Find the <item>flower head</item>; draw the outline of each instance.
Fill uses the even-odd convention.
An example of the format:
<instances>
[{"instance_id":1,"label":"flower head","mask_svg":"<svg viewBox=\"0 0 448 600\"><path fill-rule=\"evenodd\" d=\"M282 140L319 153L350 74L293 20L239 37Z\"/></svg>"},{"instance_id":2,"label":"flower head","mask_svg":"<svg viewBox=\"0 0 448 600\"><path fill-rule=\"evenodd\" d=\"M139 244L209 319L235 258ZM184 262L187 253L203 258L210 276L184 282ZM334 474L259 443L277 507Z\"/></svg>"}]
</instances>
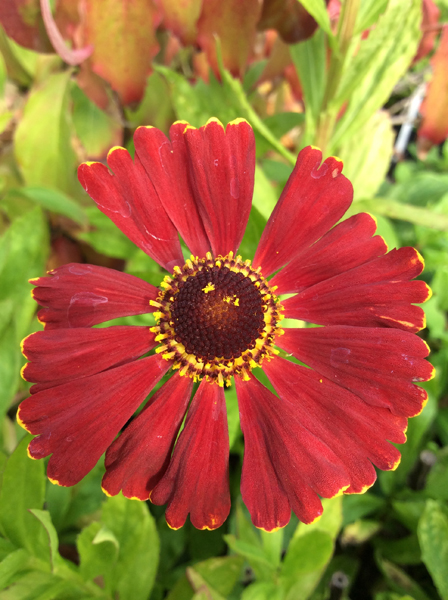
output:
<instances>
[{"instance_id":1,"label":"flower head","mask_svg":"<svg viewBox=\"0 0 448 600\"><path fill-rule=\"evenodd\" d=\"M98 266L69 263L32 282L44 330L24 339L24 378L35 383L19 410L18 421L35 436L28 449L32 458L50 456L48 478L63 486L75 485L88 473L105 451L104 492L168 505L165 517L172 528L182 527L189 513L194 527L213 529L222 525L230 510L228 479L229 446L224 387L235 382L245 446L241 485L242 496L256 526L271 531L288 523L292 509L303 522L310 523L322 513L321 497L363 492L375 482L375 467L392 470L399 464L399 451L388 442L404 443L407 418L420 413L428 395L413 382L428 380L433 373L426 344L414 334L424 327L424 313L416 304L426 301L430 292L424 281L410 281L421 273L424 261L412 247L388 252L371 216L362 213L339 222L352 202L352 186L342 172L342 161L331 156L321 164L321 151L310 146L300 152L293 172L265 228L252 263L237 254L251 210L255 161L254 135L248 123L240 118L224 128L215 118L198 130L180 121L171 127L169 140L158 129L142 127L135 132L135 160L122 147L110 150L108 164L86 163L79 167L79 180L96 204L133 242L169 272L158 288L134 276ZM92 327L115 318L154 312L155 326ZM283 317L320 326L281 329ZM136 418L131 417L167 373L172 376L154 392ZM262 367L275 393L255 377ZM179 234L193 255L184 260Z\"/></svg>"}]
</instances>

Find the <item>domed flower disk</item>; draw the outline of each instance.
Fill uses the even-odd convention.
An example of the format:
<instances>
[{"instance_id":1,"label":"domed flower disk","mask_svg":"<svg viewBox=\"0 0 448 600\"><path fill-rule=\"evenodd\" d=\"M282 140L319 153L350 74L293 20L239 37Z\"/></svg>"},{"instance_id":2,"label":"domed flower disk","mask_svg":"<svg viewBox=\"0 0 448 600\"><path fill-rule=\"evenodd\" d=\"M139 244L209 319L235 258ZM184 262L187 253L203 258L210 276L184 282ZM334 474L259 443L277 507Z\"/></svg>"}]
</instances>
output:
<instances>
[{"instance_id":1,"label":"domed flower disk","mask_svg":"<svg viewBox=\"0 0 448 600\"><path fill-rule=\"evenodd\" d=\"M241 118L224 126L214 118L198 130L181 121L171 126L169 139L156 128L140 127L135 134L135 160L124 148L114 147L108 155L108 167L98 162L81 164L78 179L99 208L139 247L168 272L158 288L129 274L94 265L67 264L32 282L44 330L25 338L22 351L29 361L22 371L25 380L36 383L18 411L19 422L35 437L28 446L31 458L49 457L48 477L62 487L78 483L105 453L104 492L167 505L166 518L171 528L181 528L189 514L195 528L217 529L225 520L230 510L228 475L229 446L224 387L235 383L245 446L240 493L257 527L270 531L288 524L292 510L303 523L310 523L322 513L321 498L364 491L375 482L375 466L385 470L397 468L401 454L392 443L404 443L407 418L421 413L427 393L413 383L430 379L434 370L425 359L429 348L415 333L426 325L420 306L431 293L423 281L413 280L423 270L423 261L413 247L388 251L371 216L362 213L341 221L352 200L352 185L342 173L342 162L332 156L323 162L320 150L309 146L300 152L292 174L264 230L252 263L237 254L251 210L256 148L252 128ZM92 327L113 319L153 312L157 324L153 327L129 326ZM281 328L283 317L315 325L315 327ZM163 376L172 375L150 397L136 418L130 420ZM256 378L261 367L272 385L270 390ZM188 260L183 257L179 235L192 253Z\"/></svg>"}]
</instances>

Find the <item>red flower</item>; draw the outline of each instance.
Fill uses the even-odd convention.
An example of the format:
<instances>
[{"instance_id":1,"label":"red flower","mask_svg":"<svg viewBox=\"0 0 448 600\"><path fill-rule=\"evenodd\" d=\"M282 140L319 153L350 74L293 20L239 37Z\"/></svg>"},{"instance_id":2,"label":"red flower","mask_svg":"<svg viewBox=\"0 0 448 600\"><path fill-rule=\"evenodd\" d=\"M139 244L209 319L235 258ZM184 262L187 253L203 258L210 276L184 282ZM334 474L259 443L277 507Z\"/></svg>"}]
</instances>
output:
<instances>
[{"instance_id":1,"label":"red flower","mask_svg":"<svg viewBox=\"0 0 448 600\"><path fill-rule=\"evenodd\" d=\"M235 380L245 445L241 492L255 525L269 531L287 524L292 509L303 522L310 523L322 513L320 497L363 492L375 482L375 468L395 469L401 455L389 442L404 443L407 418L419 414L427 398L426 392L412 383L432 377L426 344L414 334L425 326L421 303L429 297L429 289L423 281L410 281L421 273L424 264L416 249L404 248L388 252L371 216L361 213L337 224L352 202L352 184L341 174L342 162L332 156L321 163L322 153L312 146L303 150L263 234L252 264L236 256L251 211L255 158L254 134L247 122L239 118L225 128L214 118L199 130L179 121L170 129L170 141L158 129L142 127L135 132L136 160L123 148L112 148L107 159L110 171L102 163L81 164L78 178L96 203L134 243L170 272L159 289L128 274L93 265L67 264L34 281L34 297L42 307L38 315L46 330L25 338L23 351L30 362L24 367L24 379L37 383L19 409L19 422L35 436L28 449L33 459L52 455L48 464L48 478L64 487L79 483L106 451L103 491L168 505L166 516L170 527L182 527L189 513L194 527L213 529L221 525L229 514L228 461L229 448L223 384ZM154 312L157 326L91 328L114 318ZM173 376L153 394L139 415L118 435L154 387L173 368ZM325 327L280 329L282 316ZM255 367L262 367L277 395L254 378ZM178 233L194 256L184 261ZM280 357L278 349L309 366ZM194 381L201 382L189 407ZM156 353L140 358L157 346ZM185 426L178 437L186 413Z\"/></svg>"}]
</instances>

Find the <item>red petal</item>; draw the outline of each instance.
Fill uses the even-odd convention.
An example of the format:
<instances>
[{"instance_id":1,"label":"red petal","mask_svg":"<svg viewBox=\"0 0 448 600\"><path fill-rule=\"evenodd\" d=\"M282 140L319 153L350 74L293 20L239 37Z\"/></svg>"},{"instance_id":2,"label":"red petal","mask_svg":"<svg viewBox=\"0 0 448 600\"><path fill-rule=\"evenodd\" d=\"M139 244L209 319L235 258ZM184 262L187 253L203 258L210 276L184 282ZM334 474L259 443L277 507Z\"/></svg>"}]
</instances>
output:
<instances>
[{"instance_id":1,"label":"red petal","mask_svg":"<svg viewBox=\"0 0 448 600\"><path fill-rule=\"evenodd\" d=\"M261 266L264 277L269 275L294 258L317 240L339 221L350 205L353 197L353 188L348 179L341 174L343 163L334 157L327 158L321 166L322 154L318 148L307 147L299 153L295 167L267 224L262 236L253 261L255 267Z\"/></svg>"},{"instance_id":2,"label":"red petal","mask_svg":"<svg viewBox=\"0 0 448 600\"><path fill-rule=\"evenodd\" d=\"M193 385L193 379L176 374L154 394L144 409L107 450L105 461L106 473L103 478L102 488L110 495L117 495L121 489L126 497L147 500L151 491L162 477L168 466L176 438L187 408Z\"/></svg>"},{"instance_id":3,"label":"red petal","mask_svg":"<svg viewBox=\"0 0 448 600\"><path fill-rule=\"evenodd\" d=\"M398 450L386 441L405 442L404 432L407 422L405 418L393 415L388 409L369 406L355 395L311 370L292 363L284 359L276 358L270 362L264 363L263 367L272 384L282 399L290 403L294 417L308 432L327 445L343 464L350 476L350 492L359 493L372 485L375 480L375 472L370 462L385 470L393 469L398 465L400 456ZM318 458L320 453L316 452Z\"/></svg>"},{"instance_id":4,"label":"red petal","mask_svg":"<svg viewBox=\"0 0 448 600\"><path fill-rule=\"evenodd\" d=\"M182 266L184 262L176 229L166 213L138 157L134 162L125 148L115 147L108 153L108 164L114 175L102 164L94 162L81 164L78 170L78 177L81 184L103 213L109 217L123 232L126 236L158 263L169 271L176 265Z\"/></svg>"},{"instance_id":5,"label":"red petal","mask_svg":"<svg viewBox=\"0 0 448 600\"><path fill-rule=\"evenodd\" d=\"M428 354L428 347L421 339L412 334L395 329L332 326L323 328L301 329L286 329L284 335L277 339L277 345L323 375L353 392L370 405L389 408L394 414L409 417L419 414L427 397L426 392L412 383L416 381L426 381L433 376L434 368L424 359Z\"/></svg>"},{"instance_id":6,"label":"red petal","mask_svg":"<svg viewBox=\"0 0 448 600\"><path fill-rule=\"evenodd\" d=\"M365 212L354 216L338 224L313 245L302 252L283 269L276 274L270 282L270 286L278 286L276 294L283 294L301 291L324 280L356 267L381 255L387 251L387 246L382 238L374 235L376 228L376 224L373 218Z\"/></svg>"},{"instance_id":7,"label":"red petal","mask_svg":"<svg viewBox=\"0 0 448 600\"><path fill-rule=\"evenodd\" d=\"M230 512L230 498L228 482L229 443L224 393L222 388L203 379L193 400L182 432L175 447L172 459L165 475L152 492L150 498L153 503L159 505L167 503L166 517L168 525L175 529L182 527L189 512L192 525L199 529L215 529L222 525Z\"/></svg>"},{"instance_id":8,"label":"red petal","mask_svg":"<svg viewBox=\"0 0 448 600\"><path fill-rule=\"evenodd\" d=\"M37 459L52 454L47 471L48 477L64 487L76 484L91 470L122 428L155 385L172 365L157 355L155 355L92 376L76 380L38 393L22 402L19 408L18 419L30 433L39 436L32 440L29 446L30 455Z\"/></svg>"},{"instance_id":9,"label":"red petal","mask_svg":"<svg viewBox=\"0 0 448 600\"><path fill-rule=\"evenodd\" d=\"M155 347L154 336L146 326L115 326L107 328L60 329L36 332L27 337L23 342L23 354L30 362L25 365L22 373L24 380L44 384L40 389L56 386L67 381L96 374L107 369L135 360Z\"/></svg>"},{"instance_id":10,"label":"red petal","mask_svg":"<svg viewBox=\"0 0 448 600\"><path fill-rule=\"evenodd\" d=\"M290 519L291 509L288 497L277 475L268 447L270 436L264 427L267 423L257 415L257 406L264 393L268 392L267 388L261 389L261 384L253 377L250 382L244 382L237 376L235 382L239 406L241 427L244 435L244 456L241 479L241 492L243 501L248 509L254 525L267 531L272 531L286 525Z\"/></svg>"},{"instance_id":11,"label":"red petal","mask_svg":"<svg viewBox=\"0 0 448 600\"><path fill-rule=\"evenodd\" d=\"M198 209L215 256L227 254L231 251L236 252L244 234L251 208L254 182L255 156L255 144L253 130L246 121L239 119L228 124L226 131L218 120L210 120L205 126L198 129L189 128L184 132L189 155L191 179Z\"/></svg>"},{"instance_id":12,"label":"red petal","mask_svg":"<svg viewBox=\"0 0 448 600\"><path fill-rule=\"evenodd\" d=\"M323 325L341 324L373 327L383 325L415 332L425 327L424 314L422 308L411 305L426 301L430 295L429 287L422 281L407 281L420 274L423 268L423 260L415 249L409 247L395 250L355 268L312 286L295 296L284 301L285 316Z\"/></svg>"},{"instance_id":13,"label":"red petal","mask_svg":"<svg viewBox=\"0 0 448 600\"><path fill-rule=\"evenodd\" d=\"M162 132L153 127L140 127L135 131L134 142L137 154L154 186L157 193L167 213L190 250L195 256L204 257L210 250L210 246L193 194L189 181L187 163L187 151L184 132L188 124L179 122L174 124L170 129L171 143Z\"/></svg>"},{"instance_id":14,"label":"red petal","mask_svg":"<svg viewBox=\"0 0 448 600\"><path fill-rule=\"evenodd\" d=\"M38 312L39 321L45 324L46 329L87 327L120 317L154 312L155 308L149 305L150 300L156 300L159 290L150 284L134 276L103 267L84 264L71 263L58 268L50 272L50 276L30 280L36 287L33 291L33 297L39 305L46 307Z\"/></svg>"},{"instance_id":15,"label":"red petal","mask_svg":"<svg viewBox=\"0 0 448 600\"><path fill-rule=\"evenodd\" d=\"M286 505L284 494L280 494L276 513L269 515L265 512L269 502L263 496L270 488L284 490L294 513L305 523L313 522L323 512L318 494L324 497L332 497L351 482L344 465L329 447L303 425L293 403L286 397L277 398L253 376L249 382L237 381L238 401L245 429L245 458L251 462L243 466L242 490L244 494L243 499L251 512L254 522L266 529L272 529L274 515L276 527L285 525ZM260 468L265 471L262 475L250 469L255 466L253 458L256 452L268 461ZM266 491L259 483L269 478L270 482ZM275 471L276 478L271 477ZM256 478L259 482L257 490ZM249 422L252 426L248 429Z\"/></svg>"}]
</instances>

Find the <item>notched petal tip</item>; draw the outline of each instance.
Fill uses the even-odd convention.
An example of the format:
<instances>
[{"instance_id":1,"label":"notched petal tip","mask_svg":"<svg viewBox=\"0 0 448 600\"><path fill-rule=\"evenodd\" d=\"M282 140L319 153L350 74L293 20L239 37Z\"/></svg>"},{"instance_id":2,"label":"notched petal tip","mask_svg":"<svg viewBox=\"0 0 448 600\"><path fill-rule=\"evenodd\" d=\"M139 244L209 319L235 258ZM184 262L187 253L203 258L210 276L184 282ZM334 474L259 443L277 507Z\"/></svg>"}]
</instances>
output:
<instances>
[{"instance_id":1,"label":"notched petal tip","mask_svg":"<svg viewBox=\"0 0 448 600\"><path fill-rule=\"evenodd\" d=\"M57 480L48 476L47 476L50 482L54 485L61 487L70 487L61 483Z\"/></svg>"},{"instance_id":2,"label":"notched petal tip","mask_svg":"<svg viewBox=\"0 0 448 600\"><path fill-rule=\"evenodd\" d=\"M21 420L20 414L21 406L19 406L16 416L17 423L26 431L29 433L32 433L28 428L22 419Z\"/></svg>"},{"instance_id":3,"label":"notched petal tip","mask_svg":"<svg viewBox=\"0 0 448 600\"><path fill-rule=\"evenodd\" d=\"M115 495L110 493L109 493L102 484L101 486L101 489L104 494L108 497L112 497Z\"/></svg>"},{"instance_id":4,"label":"notched petal tip","mask_svg":"<svg viewBox=\"0 0 448 600\"><path fill-rule=\"evenodd\" d=\"M30 459L34 460L38 460L39 459L35 457L31 454L30 449L28 444L27 449L27 454Z\"/></svg>"}]
</instances>

